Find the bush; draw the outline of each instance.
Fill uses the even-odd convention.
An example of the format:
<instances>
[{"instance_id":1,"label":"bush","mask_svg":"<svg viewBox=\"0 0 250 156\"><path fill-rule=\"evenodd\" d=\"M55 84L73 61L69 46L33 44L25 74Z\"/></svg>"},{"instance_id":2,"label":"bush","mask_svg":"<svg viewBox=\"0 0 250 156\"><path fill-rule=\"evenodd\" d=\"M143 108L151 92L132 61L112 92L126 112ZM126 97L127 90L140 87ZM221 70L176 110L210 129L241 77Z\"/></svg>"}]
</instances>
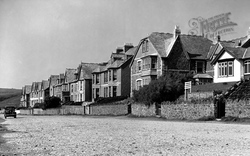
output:
<instances>
[{"instance_id":1,"label":"bush","mask_svg":"<svg viewBox=\"0 0 250 156\"><path fill-rule=\"evenodd\" d=\"M53 96L51 97L47 97L45 98L44 107L43 109L52 108L57 108L61 106L61 99L59 97L55 97Z\"/></svg>"},{"instance_id":2,"label":"bush","mask_svg":"<svg viewBox=\"0 0 250 156\"><path fill-rule=\"evenodd\" d=\"M191 79L192 75L188 73L169 72L165 75L160 77L159 79L151 81L148 85L144 86L138 90L134 90L133 93L133 100L137 102L141 102L147 104L145 105L150 105L154 103L161 103L165 101L173 101L177 100L180 96L184 94L184 82L185 82Z\"/></svg>"},{"instance_id":3,"label":"bush","mask_svg":"<svg viewBox=\"0 0 250 156\"><path fill-rule=\"evenodd\" d=\"M121 101L128 98L127 96L118 96L114 97L105 97L107 98L100 97L94 100L96 104L97 103L110 103L114 102Z\"/></svg>"},{"instance_id":4,"label":"bush","mask_svg":"<svg viewBox=\"0 0 250 156\"><path fill-rule=\"evenodd\" d=\"M45 109L45 104L43 103L35 103L33 108L38 108Z\"/></svg>"}]
</instances>

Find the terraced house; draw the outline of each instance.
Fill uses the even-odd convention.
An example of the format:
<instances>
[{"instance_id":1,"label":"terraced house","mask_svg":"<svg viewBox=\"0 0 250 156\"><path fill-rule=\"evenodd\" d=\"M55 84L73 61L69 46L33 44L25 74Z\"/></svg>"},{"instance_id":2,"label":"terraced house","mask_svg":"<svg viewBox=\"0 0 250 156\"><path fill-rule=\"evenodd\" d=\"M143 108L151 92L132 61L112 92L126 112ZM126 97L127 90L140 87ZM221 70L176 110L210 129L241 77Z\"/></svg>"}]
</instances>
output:
<instances>
[{"instance_id":1,"label":"terraced house","mask_svg":"<svg viewBox=\"0 0 250 156\"><path fill-rule=\"evenodd\" d=\"M49 97L49 81L45 80L42 80L41 84L41 88L38 89L41 89L37 92L39 92L38 94L39 98L38 96L39 99L39 102L42 103L45 101L45 98Z\"/></svg>"},{"instance_id":2,"label":"terraced house","mask_svg":"<svg viewBox=\"0 0 250 156\"><path fill-rule=\"evenodd\" d=\"M33 107L34 107L35 103L40 103L40 99L39 96L40 98L41 83L42 82L33 82L31 87L30 100L30 106Z\"/></svg>"},{"instance_id":3,"label":"terraced house","mask_svg":"<svg viewBox=\"0 0 250 156\"><path fill-rule=\"evenodd\" d=\"M29 107L30 105L30 97L31 89L31 85L24 85L26 86L22 87L22 91L21 102L20 106L23 107Z\"/></svg>"},{"instance_id":4,"label":"terraced house","mask_svg":"<svg viewBox=\"0 0 250 156\"><path fill-rule=\"evenodd\" d=\"M132 44L125 44L124 47L117 47L116 52L112 53L109 61L98 68L92 73L93 81L92 87L93 89L93 100L100 97L106 97L125 96L129 96L130 94L130 69L129 65L135 52L136 48L135 46L134 48Z\"/></svg>"},{"instance_id":5,"label":"terraced house","mask_svg":"<svg viewBox=\"0 0 250 156\"><path fill-rule=\"evenodd\" d=\"M100 66L100 64L96 63L85 63L81 62L74 74L74 79L71 83L70 81L70 100L76 102L86 102L91 101L92 97L92 75L91 75L94 70Z\"/></svg>"},{"instance_id":6,"label":"terraced house","mask_svg":"<svg viewBox=\"0 0 250 156\"><path fill-rule=\"evenodd\" d=\"M49 91L50 97L55 96L54 86L57 84L57 80L59 79L59 75L51 75L48 80L49 82Z\"/></svg>"},{"instance_id":7,"label":"terraced house","mask_svg":"<svg viewBox=\"0 0 250 156\"><path fill-rule=\"evenodd\" d=\"M62 73L60 74L59 75L59 76L56 81L56 83L53 87L54 92L54 96L59 97L61 100L62 98L62 87L64 83L65 79L65 75Z\"/></svg>"},{"instance_id":8,"label":"terraced house","mask_svg":"<svg viewBox=\"0 0 250 156\"><path fill-rule=\"evenodd\" d=\"M192 72L194 75L194 79L198 80L200 84L201 83L205 83L212 82L212 76L205 72L212 68L207 59L207 54L213 42L201 36L194 36L181 34L181 31L178 26L176 26L173 34L167 33L163 33L155 32L144 38L139 42L138 47L131 63L131 95L133 90L137 90L144 85L148 84L153 80L164 74L168 71L181 72L187 73L188 72Z\"/></svg>"}]
</instances>

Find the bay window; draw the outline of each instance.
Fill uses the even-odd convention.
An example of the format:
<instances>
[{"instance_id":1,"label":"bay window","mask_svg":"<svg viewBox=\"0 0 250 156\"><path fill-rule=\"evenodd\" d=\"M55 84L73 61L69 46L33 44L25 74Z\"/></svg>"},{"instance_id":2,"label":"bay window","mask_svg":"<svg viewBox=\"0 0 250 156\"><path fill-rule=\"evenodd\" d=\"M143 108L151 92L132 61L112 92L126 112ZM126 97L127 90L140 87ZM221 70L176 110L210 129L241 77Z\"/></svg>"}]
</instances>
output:
<instances>
[{"instance_id":1,"label":"bay window","mask_svg":"<svg viewBox=\"0 0 250 156\"><path fill-rule=\"evenodd\" d=\"M244 63L244 73L246 74L250 74L250 60L246 61Z\"/></svg>"},{"instance_id":2,"label":"bay window","mask_svg":"<svg viewBox=\"0 0 250 156\"><path fill-rule=\"evenodd\" d=\"M233 76L233 61L225 61L223 62L219 62L218 65L218 69L219 75L218 73L219 77L226 77Z\"/></svg>"}]
</instances>

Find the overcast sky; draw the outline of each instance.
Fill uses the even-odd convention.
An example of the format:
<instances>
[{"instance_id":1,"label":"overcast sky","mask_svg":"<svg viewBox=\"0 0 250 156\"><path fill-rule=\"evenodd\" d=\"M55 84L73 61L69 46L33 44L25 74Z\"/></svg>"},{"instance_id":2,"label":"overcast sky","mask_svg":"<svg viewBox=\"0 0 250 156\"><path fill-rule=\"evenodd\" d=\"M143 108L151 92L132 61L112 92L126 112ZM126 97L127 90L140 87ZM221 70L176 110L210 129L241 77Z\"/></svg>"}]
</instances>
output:
<instances>
[{"instance_id":1,"label":"overcast sky","mask_svg":"<svg viewBox=\"0 0 250 156\"><path fill-rule=\"evenodd\" d=\"M54 74L64 73L66 68L76 68L80 62L101 62L108 61L110 55L118 46L122 46L126 43L132 43L136 46L141 39L153 32L167 32L172 33L175 25L179 25L182 34L187 34L190 29L188 22L191 18L202 17L206 19L224 13L231 12L230 21L237 23L233 33L220 37L224 40L245 36L250 24L250 0L174 0L176 1L168 0L0 0L0 88L20 88L25 85L29 85L34 81L39 81L48 79L50 75Z\"/></svg>"}]
</instances>

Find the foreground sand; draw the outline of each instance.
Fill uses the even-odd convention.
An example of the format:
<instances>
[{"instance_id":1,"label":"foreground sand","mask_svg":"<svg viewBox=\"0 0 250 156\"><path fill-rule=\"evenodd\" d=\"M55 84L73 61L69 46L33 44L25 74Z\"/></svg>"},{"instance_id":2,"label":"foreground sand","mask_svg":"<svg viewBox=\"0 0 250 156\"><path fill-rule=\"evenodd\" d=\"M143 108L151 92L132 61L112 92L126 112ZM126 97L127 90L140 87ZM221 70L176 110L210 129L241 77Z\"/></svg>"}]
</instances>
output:
<instances>
[{"instance_id":1,"label":"foreground sand","mask_svg":"<svg viewBox=\"0 0 250 156\"><path fill-rule=\"evenodd\" d=\"M228 124L217 122L179 122L148 119L121 117L94 117L72 116L19 116L15 119L10 117L2 124L8 124L7 128L12 131L3 135L7 143L0 150L1 154L16 155L103 155L165 155L250 155L250 125L246 124Z\"/></svg>"}]
</instances>

